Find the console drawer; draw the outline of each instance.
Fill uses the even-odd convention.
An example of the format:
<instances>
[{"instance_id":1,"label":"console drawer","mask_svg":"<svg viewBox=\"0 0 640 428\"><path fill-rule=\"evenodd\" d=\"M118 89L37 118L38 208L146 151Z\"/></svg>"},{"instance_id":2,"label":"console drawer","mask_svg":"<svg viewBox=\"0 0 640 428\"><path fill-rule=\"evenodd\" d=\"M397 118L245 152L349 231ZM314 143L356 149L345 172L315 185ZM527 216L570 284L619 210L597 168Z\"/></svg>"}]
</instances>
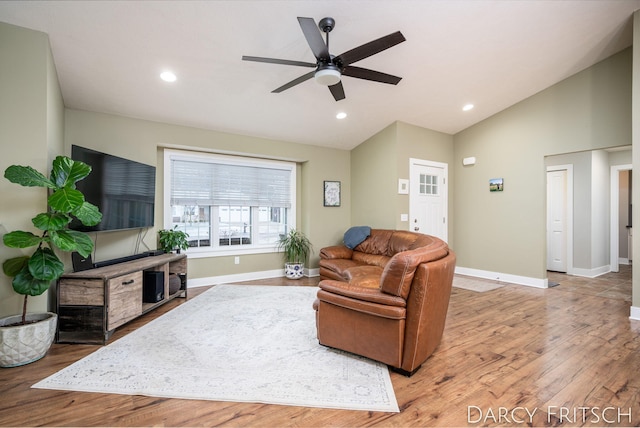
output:
<instances>
[{"instance_id":1,"label":"console drawer","mask_svg":"<svg viewBox=\"0 0 640 428\"><path fill-rule=\"evenodd\" d=\"M116 277L108 280L107 287L108 291L107 330L112 330L142 314L142 296L143 278L141 270L129 274Z\"/></svg>"},{"instance_id":2,"label":"console drawer","mask_svg":"<svg viewBox=\"0 0 640 428\"><path fill-rule=\"evenodd\" d=\"M103 281L98 279L68 278L62 278L59 283L59 304L73 306L104 306L104 290Z\"/></svg>"}]
</instances>

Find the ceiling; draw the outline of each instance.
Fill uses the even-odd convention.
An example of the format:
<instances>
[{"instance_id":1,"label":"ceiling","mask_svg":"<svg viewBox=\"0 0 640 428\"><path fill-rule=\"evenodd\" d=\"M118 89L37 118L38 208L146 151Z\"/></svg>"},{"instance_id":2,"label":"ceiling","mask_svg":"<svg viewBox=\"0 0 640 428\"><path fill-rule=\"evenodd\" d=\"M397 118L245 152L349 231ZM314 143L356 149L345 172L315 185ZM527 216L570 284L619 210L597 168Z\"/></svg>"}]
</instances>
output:
<instances>
[{"instance_id":1,"label":"ceiling","mask_svg":"<svg viewBox=\"0 0 640 428\"><path fill-rule=\"evenodd\" d=\"M48 33L66 107L286 141L346 149L351 149L396 120L450 134L454 134L582 70L632 44L632 13L640 7L640 0L521 1L448 0L234 1L0 1L0 21ZM327 89L310 80L279 94L271 91L311 70L307 68L242 61L242 55L270 57L309 62L316 62L298 23L297 16L314 18L333 17L337 23L330 37L330 52L335 55L399 30L407 41L354 64L404 78L395 86L343 76L346 99L336 102ZM163 83L158 75L167 68L179 77L175 83ZM340 121L334 116L342 110L349 115ZM476 105L471 111L461 111L467 102Z\"/></svg>"}]
</instances>

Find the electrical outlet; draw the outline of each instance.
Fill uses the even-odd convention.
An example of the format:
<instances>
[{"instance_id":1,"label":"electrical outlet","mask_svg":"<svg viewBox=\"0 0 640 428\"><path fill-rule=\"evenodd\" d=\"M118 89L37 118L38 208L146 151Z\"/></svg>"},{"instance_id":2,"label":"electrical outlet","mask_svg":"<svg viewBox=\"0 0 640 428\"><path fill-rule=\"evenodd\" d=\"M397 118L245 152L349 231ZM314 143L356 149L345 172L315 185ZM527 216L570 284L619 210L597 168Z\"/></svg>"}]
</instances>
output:
<instances>
[{"instance_id":1,"label":"electrical outlet","mask_svg":"<svg viewBox=\"0 0 640 428\"><path fill-rule=\"evenodd\" d=\"M401 214L401 218L400 221L408 221L408 214Z\"/></svg>"},{"instance_id":2,"label":"electrical outlet","mask_svg":"<svg viewBox=\"0 0 640 428\"><path fill-rule=\"evenodd\" d=\"M239 256L236 256L234 260L234 262L237 266L240 262L240 260Z\"/></svg>"}]
</instances>

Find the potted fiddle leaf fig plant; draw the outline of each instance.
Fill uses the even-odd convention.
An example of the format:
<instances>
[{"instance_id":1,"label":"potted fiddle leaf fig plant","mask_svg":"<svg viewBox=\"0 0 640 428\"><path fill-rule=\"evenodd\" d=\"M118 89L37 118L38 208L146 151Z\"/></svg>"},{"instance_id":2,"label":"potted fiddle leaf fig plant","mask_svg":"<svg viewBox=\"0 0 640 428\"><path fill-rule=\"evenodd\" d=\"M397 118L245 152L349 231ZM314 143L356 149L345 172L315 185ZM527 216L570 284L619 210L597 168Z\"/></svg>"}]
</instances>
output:
<instances>
[{"instance_id":1,"label":"potted fiddle leaf fig plant","mask_svg":"<svg viewBox=\"0 0 640 428\"><path fill-rule=\"evenodd\" d=\"M48 290L52 282L57 280L64 273L64 265L54 250L66 252L77 252L87 258L93 250L93 242L87 234L69 229L69 224L75 218L88 227L101 222L102 215L97 207L86 201L83 194L75 188L75 183L89 175L91 166L64 156L59 156L54 159L49 178L29 166L12 165L5 170L4 177L13 183L28 187L40 187L49 190L47 202L47 211L36 215L32 220L34 227L38 230L37 234L27 231L18 230L7 233L2 237L4 245L11 248L23 249L35 247L33 253L8 259L3 262L3 273L12 279L13 290L24 296L22 314L0 319L0 367L10 367L27 364L43 357L51 345L56 332L57 314L52 312L27 314L27 296L38 296Z\"/></svg>"},{"instance_id":2,"label":"potted fiddle leaf fig plant","mask_svg":"<svg viewBox=\"0 0 640 428\"><path fill-rule=\"evenodd\" d=\"M298 279L302 278L304 269L304 263L312 250L312 245L309 239L301 232L295 229L291 229L286 235L281 235L278 244L278 250L282 250L285 261L285 276L290 279Z\"/></svg>"},{"instance_id":3,"label":"potted fiddle leaf fig plant","mask_svg":"<svg viewBox=\"0 0 640 428\"><path fill-rule=\"evenodd\" d=\"M190 236L185 232L177 229L178 225L175 225L173 229L164 229L158 231L159 241L160 246L167 254L175 250L179 254L181 250L185 250L189 248L189 243L187 239Z\"/></svg>"}]
</instances>

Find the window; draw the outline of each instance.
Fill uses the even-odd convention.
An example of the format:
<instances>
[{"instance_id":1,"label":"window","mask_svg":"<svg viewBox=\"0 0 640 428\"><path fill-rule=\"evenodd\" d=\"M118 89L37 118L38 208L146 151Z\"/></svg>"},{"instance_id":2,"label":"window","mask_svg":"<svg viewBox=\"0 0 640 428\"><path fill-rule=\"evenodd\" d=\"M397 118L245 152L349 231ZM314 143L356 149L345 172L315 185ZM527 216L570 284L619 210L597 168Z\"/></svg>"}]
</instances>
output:
<instances>
[{"instance_id":1,"label":"window","mask_svg":"<svg viewBox=\"0 0 640 428\"><path fill-rule=\"evenodd\" d=\"M438 195L438 181L437 183L438 176L436 175L420 174L420 194L425 195Z\"/></svg>"},{"instance_id":2,"label":"window","mask_svg":"<svg viewBox=\"0 0 640 428\"><path fill-rule=\"evenodd\" d=\"M269 252L275 251L280 236L295 227L296 163L241 157L165 150L165 214L165 228L171 228L175 226L189 234L189 254L193 256L221 255Z\"/></svg>"}]
</instances>

